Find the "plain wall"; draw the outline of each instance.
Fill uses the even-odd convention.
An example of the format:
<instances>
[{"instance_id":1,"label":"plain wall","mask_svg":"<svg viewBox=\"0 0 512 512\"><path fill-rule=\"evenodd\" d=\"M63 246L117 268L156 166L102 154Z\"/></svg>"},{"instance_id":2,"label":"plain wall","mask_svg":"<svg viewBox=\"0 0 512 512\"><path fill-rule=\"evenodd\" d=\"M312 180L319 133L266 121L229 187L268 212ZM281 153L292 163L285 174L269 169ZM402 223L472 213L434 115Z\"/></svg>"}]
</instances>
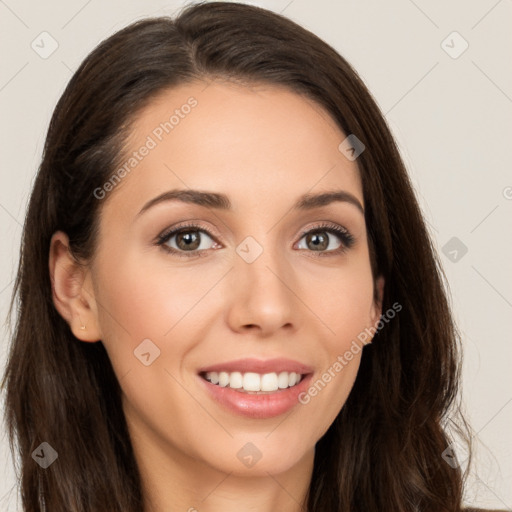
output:
<instances>
[{"instance_id":1,"label":"plain wall","mask_svg":"<svg viewBox=\"0 0 512 512\"><path fill-rule=\"evenodd\" d=\"M476 435L477 459L467 491L467 501L477 506L512 509L512 393L510 365L512 360L512 153L512 69L510 65L512 45L512 4L509 0L461 1L392 0L388 1L269 0L251 3L280 12L317 34L346 57L362 77L382 109L399 144L442 259L452 296L454 312L463 337L465 353L463 378L464 402ZM2 142L0 202L0 302L2 322L6 316L17 262L21 232L27 201L40 158L51 113L69 79L86 55L102 40L137 19L155 15L173 15L185 2L172 1L114 0L108 2L49 0L44 3L8 0L0 3L0 44L3 52L0 73L0 138ZM0 435L0 509L9 512L22 511L17 501L13 466L3 426ZM44 60L30 45L45 30L59 43L55 52ZM0 351L0 366L3 372L9 340L4 326Z\"/></svg>"}]
</instances>

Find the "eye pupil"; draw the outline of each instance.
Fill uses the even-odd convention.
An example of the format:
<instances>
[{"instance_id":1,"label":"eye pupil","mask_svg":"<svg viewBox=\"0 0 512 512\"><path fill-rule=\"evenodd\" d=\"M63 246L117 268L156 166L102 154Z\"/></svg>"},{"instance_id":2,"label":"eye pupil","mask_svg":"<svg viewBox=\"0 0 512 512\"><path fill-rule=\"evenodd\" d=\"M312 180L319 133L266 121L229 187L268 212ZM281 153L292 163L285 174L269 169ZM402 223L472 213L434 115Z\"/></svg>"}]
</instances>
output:
<instances>
[{"instance_id":1,"label":"eye pupil","mask_svg":"<svg viewBox=\"0 0 512 512\"><path fill-rule=\"evenodd\" d=\"M176 236L176 243L180 249L189 249L193 250L198 248L200 244L198 232L188 231L186 232L178 233ZM185 245L181 245L183 241Z\"/></svg>"},{"instance_id":2,"label":"eye pupil","mask_svg":"<svg viewBox=\"0 0 512 512\"><path fill-rule=\"evenodd\" d=\"M322 250L327 248L328 246L328 238L320 233L311 233L307 235L307 243L312 242L315 249L313 250ZM320 242L319 239L323 239Z\"/></svg>"}]
</instances>

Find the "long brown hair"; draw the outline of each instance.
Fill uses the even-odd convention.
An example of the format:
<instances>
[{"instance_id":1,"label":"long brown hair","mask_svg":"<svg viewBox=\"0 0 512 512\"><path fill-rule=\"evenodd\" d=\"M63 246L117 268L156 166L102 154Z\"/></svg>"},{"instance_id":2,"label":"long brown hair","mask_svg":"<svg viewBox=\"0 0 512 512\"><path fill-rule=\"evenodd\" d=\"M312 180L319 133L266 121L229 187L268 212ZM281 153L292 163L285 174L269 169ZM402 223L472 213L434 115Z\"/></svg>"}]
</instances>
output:
<instances>
[{"instance_id":1,"label":"long brown hair","mask_svg":"<svg viewBox=\"0 0 512 512\"><path fill-rule=\"evenodd\" d=\"M50 237L57 229L67 233L73 255L86 261L94 254L101 203L92 192L108 180L120 163L133 118L160 92L195 80L228 79L244 84L259 83L279 85L314 100L331 115L345 134L355 134L366 148L357 160L362 181L373 275L385 277L382 312L398 302L402 308L399 314L376 334L372 344L365 348L356 381L344 407L316 447L313 475L305 509L309 512L361 512L393 510L397 512L460 512L464 477L457 464L448 464L442 455L452 442L445 428L447 420L467 432L457 401L460 361L458 334L451 317L443 276L403 162L384 119L370 93L347 61L318 37L284 17L261 8L225 2L190 5L177 18L161 17L137 21L103 41L79 66L57 104L50 123L41 164L33 188L24 227L18 273L10 309L17 299L17 317L2 387L6 390L6 419L13 456L16 448L20 460L19 477L24 512L42 511L43 498L48 511L141 512L144 506L141 484L121 404L121 391L102 343L79 343L53 305L48 265ZM33 461L32 452L45 441L58 452L58 461L45 470Z\"/></svg>"}]
</instances>

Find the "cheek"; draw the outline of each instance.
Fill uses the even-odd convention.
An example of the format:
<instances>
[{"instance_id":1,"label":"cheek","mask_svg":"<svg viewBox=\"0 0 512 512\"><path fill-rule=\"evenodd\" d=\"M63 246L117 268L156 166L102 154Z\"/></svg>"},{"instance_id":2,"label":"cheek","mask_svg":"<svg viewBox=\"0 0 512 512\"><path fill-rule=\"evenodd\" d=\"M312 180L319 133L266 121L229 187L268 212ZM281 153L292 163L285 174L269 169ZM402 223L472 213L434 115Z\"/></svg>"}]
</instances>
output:
<instances>
[{"instance_id":1,"label":"cheek","mask_svg":"<svg viewBox=\"0 0 512 512\"><path fill-rule=\"evenodd\" d=\"M365 329L372 325L373 301L373 280L370 267L362 262L355 261L352 265L341 266L337 269L323 269L321 274L304 273L305 277L300 292L304 302L310 307L311 313L310 317L324 327L326 348L330 354L338 353Z\"/></svg>"},{"instance_id":2,"label":"cheek","mask_svg":"<svg viewBox=\"0 0 512 512\"><path fill-rule=\"evenodd\" d=\"M308 286L302 293L306 304L314 304L313 313L310 317L318 324L317 332L322 332L320 350L323 355L321 368L301 400L311 416L322 418L315 435L320 437L334 420L345 402L356 378L363 351L363 341L369 340L369 328L373 326L372 316L373 304L373 280L369 265L361 263L342 269L338 272L331 272L329 278L317 276L313 281L308 280Z\"/></svg>"},{"instance_id":3,"label":"cheek","mask_svg":"<svg viewBox=\"0 0 512 512\"><path fill-rule=\"evenodd\" d=\"M186 367L189 363L188 354L207 336L220 304L219 290L210 293L218 279L225 273L225 269L211 269L211 273L196 269L167 265L161 260L157 262L143 254L130 257L127 253L123 259L110 258L104 261L97 278L97 285L99 301L99 318L103 342L117 377L125 393L144 407L149 407L147 396L161 396L162 388L177 401L190 399L170 376L174 376L181 382L189 382L191 378Z\"/></svg>"},{"instance_id":4,"label":"cheek","mask_svg":"<svg viewBox=\"0 0 512 512\"><path fill-rule=\"evenodd\" d=\"M167 269L146 263L142 258L130 258L126 256L121 260L112 259L104 261L97 278L99 318L103 336L102 340L123 392L125 413L131 417L132 428L139 428L140 424L133 418L140 418L161 436L183 441L183 432L188 429L182 425L190 417L202 418L205 411L191 399L182 383L184 379L181 365L188 352L194 345L193 329L196 310L194 306L212 284L195 272L176 269Z\"/></svg>"},{"instance_id":5,"label":"cheek","mask_svg":"<svg viewBox=\"0 0 512 512\"><path fill-rule=\"evenodd\" d=\"M132 258L126 257L118 263L105 264L97 279L101 329L113 340L130 338L134 344L146 338L162 339L187 312L191 311L207 287L208 279L201 279L198 273L188 269L168 268L150 264L149 258Z\"/></svg>"},{"instance_id":6,"label":"cheek","mask_svg":"<svg viewBox=\"0 0 512 512\"><path fill-rule=\"evenodd\" d=\"M185 291L181 281L170 272L166 274L146 264L139 259L126 255L121 259L116 259L113 253L111 257L104 257L96 277L98 316L103 342L118 378L122 378L128 371L133 376L143 370L145 360L161 362L169 347L164 347L165 336L185 313L190 301L183 298ZM174 357L181 349L178 344L172 347ZM141 357L149 351L150 356Z\"/></svg>"}]
</instances>

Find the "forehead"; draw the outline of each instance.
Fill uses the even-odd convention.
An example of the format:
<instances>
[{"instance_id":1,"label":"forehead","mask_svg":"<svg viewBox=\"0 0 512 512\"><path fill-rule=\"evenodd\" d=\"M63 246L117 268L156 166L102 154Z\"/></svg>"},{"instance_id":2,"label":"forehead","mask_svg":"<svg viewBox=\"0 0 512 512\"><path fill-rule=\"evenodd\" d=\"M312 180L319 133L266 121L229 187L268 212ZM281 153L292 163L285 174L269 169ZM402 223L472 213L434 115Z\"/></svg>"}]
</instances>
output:
<instances>
[{"instance_id":1,"label":"forehead","mask_svg":"<svg viewBox=\"0 0 512 512\"><path fill-rule=\"evenodd\" d=\"M293 200L304 193L343 188L357 197L364 204L357 164L345 157L337 148L346 137L326 111L316 103L283 87L264 85L244 86L232 83L215 81L210 83L189 83L160 93L140 113L134 121L122 164L125 168L122 181L114 192L111 202L140 203L168 189L179 187L220 191L230 196L235 207L262 207Z\"/></svg>"}]
</instances>

